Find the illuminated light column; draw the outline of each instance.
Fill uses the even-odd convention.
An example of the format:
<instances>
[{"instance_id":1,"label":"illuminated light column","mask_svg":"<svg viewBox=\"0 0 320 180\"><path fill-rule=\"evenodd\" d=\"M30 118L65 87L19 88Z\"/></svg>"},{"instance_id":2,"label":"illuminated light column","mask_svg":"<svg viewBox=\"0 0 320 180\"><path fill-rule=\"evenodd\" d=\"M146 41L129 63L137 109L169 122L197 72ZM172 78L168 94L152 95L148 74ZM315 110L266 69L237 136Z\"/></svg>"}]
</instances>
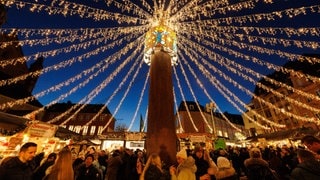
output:
<instances>
[{"instance_id":1,"label":"illuminated light column","mask_svg":"<svg viewBox=\"0 0 320 180\"><path fill-rule=\"evenodd\" d=\"M175 158L177 150L177 140L174 113L174 102L172 76L172 65L176 64L177 59L176 52L176 34L167 27L162 24L153 28L146 34L145 51L144 61L150 65L150 86L149 93L148 116L146 146L147 154L158 153L166 165L171 165L175 162Z\"/></svg>"}]
</instances>

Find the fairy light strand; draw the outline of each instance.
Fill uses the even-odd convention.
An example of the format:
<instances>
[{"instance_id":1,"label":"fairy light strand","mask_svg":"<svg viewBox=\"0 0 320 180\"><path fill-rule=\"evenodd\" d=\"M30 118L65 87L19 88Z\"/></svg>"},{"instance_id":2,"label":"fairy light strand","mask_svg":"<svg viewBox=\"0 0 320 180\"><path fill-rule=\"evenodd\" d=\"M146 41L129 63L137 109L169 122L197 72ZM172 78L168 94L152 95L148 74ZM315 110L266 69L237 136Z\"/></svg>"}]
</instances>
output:
<instances>
[{"instance_id":1,"label":"fairy light strand","mask_svg":"<svg viewBox=\"0 0 320 180\"><path fill-rule=\"evenodd\" d=\"M181 123L181 118L179 112L178 114L179 110L178 106L177 102L178 104L176 97L175 88L173 88L174 102L175 107L177 114L176 112L177 117L176 115L179 125L179 130L178 131L182 133L184 132L184 130Z\"/></svg>"},{"instance_id":2,"label":"fairy light strand","mask_svg":"<svg viewBox=\"0 0 320 180\"><path fill-rule=\"evenodd\" d=\"M179 78L176 71L175 67L173 65L173 67L175 78L177 82L178 87L180 91L180 93L182 97L183 102L187 112L189 118L192 124L195 131L197 132L199 131L195 124L190 112L188 106L186 102L186 99L181 86Z\"/></svg>"},{"instance_id":3,"label":"fairy light strand","mask_svg":"<svg viewBox=\"0 0 320 180\"><path fill-rule=\"evenodd\" d=\"M148 82L150 74L150 72L148 72L147 76L142 89L138 102L136 109L134 112L134 115L130 122L130 124L127 131L129 132L131 130L134 123L136 117L138 113L139 108L140 109L144 94L145 94L145 92Z\"/></svg>"},{"instance_id":4,"label":"fairy light strand","mask_svg":"<svg viewBox=\"0 0 320 180\"><path fill-rule=\"evenodd\" d=\"M76 90L81 86L82 87L84 86L101 72L105 71L108 67L110 65L117 61L117 60L121 58L121 56L126 54L129 50L133 48L133 43L135 43L135 41L132 42L127 45L132 48L128 49L122 50L119 50L119 52L115 52L114 54L110 56L106 59L101 62L105 63L105 65L101 68L96 73L92 75L83 83L81 83L68 93L64 95L59 95L61 96L47 105L39 109L34 111L31 113L29 114L36 114L44 110L44 108L49 107L58 102L62 100ZM66 113L65 114L58 117L53 120L50 120L49 123L52 123L57 121L61 119ZM123 51L125 52L120 52Z\"/></svg>"},{"instance_id":5,"label":"fairy light strand","mask_svg":"<svg viewBox=\"0 0 320 180\"><path fill-rule=\"evenodd\" d=\"M142 52L138 58L141 62L139 63L141 63L139 68L135 73L127 88L126 89L126 90L119 103L114 111L113 116L117 116L116 115L121 107L123 103L123 102L127 97L128 94L131 89L132 86L135 81L138 74L140 72L141 66L143 63L142 57L143 55ZM111 117L107 123L102 129L103 132L109 125L111 123L112 117ZM142 43L141 44L142 46Z\"/></svg>"},{"instance_id":6,"label":"fairy light strand","mask_svg":"<svg viewBox=\"0 0 320 180\"><path fill-rule=\"evenodd\" d=\"M135 69L135 68L138 64L140 62L139 66L137 70L139 72L141 68L141 66L143 62L137 61L130 67L130 69L129 70L125 76L121 81L118 86L113 92L111 96L110 96L106 102L95 115L95 116L90 119L85 125L86 126L88 126L100 116L104 111L107 107L108 105L117 94L122 88L125 83L128 79L129 77ZM136 52L133 54L137 55L137 52ZM111 117L111 121L112 119L114 117ZM138 48L141 49L141 46ZM110 118L109 120L106 122L109 122ZM130 57L133 58L133 56ZM114 114L113 116L115 116ZM81 129L83 129L82 127Z\"/></svg>"},{"instance_id":7,"label":"fairy light strand","mask_svg":"<svg viewBox=\"0 0 320 180\"><path fill-rule=\"evenodd\" d=\"M136 54L138 49L137 48L133 54L132 54L124 61L100 84L95 88L86 96L79 101L79 105L83 103L84 103L81 107L77 109L77 111L70 116L70 117L60 124L60 125L64 125L68 122L74 117L84 108L85 108L86 104L90 102L103 90L119 73L133 58ZM54 118L52 121L56 121L55 122L59 120L66 115L72 111L72 110L77 108L78 106L78 104L77 104L59 116ZM134 43L141 42L141 37L140 40L136 42L137 41L131 42ZM132 46L131 49L133 48Z\"/></svg>"},{"instance_id":8,"label":"fairy light strand","mask_svg":"<svg viewBox=\"0 0 320 180\"><path fill-rule=\"evenodd\" d=\"M257 99L266 104L274 109L280 110L279 109L279 108L274 105L273 104L268 102L252 93L251 91L242 86L231 78L226 75L222 72L216 68L213 67L210 63L203 61L203 63L207 64L209 67L210 68L215 71L218 72L219 75L232 84L239 89L245 92L249 95ZM308 118L301 116L288 112L280 111L280 112L289 117L294 117L299 120L309 122L314 122L317 121L313 118ZM251 108L246 105L241 101L241 103L247 108L245 109L251 110ZM264 120L272 124L276 125L278 123L275 123L266 119ZM256 113L255 114L255 115L264 119L260 114ZM192 51L191 49L188 50ZM241 99L237 98L238 99L240 100ZM254 112L253 110L252 112Z\"/></svg>"},{"instance_id":9,"label":"fairy light strand","mask_svg":"<svg viewBox=\"0 0 320 180\"><path fill-rule=\"evenodd\" d=\"M114 41L106 46L102 46L86 53L78 56L73 57L69 59L47 67L37 71L32 72L13 78L5 80L1 80L0 82L0 86L8 85L24 80L29 77L36 77L40 75L42 73L46 73L50 71L56 70L70 66L74 63L77 62L82 62L83 60L95 55L99 55L98 54L107 50L114 47L115 45L119 45L124 42L122 41L133 39L129 36L124 37L124 38L117 41Z\"/></svg>"},{"instance_id":10,"label":"fairy light strand","mask_svg":"<svg viewBox=\"0 0 320 180\"><path fill-rule=\"evenodd\" d=\"M224 91L220 88L219 87L216 82L217 82L215 77L212 76L211 73L206 70L202 65L198 64L196 64L199 70L201 70L202 73L204 73L204 75L212 84L226 99L229 102L236 108L239 112L244 113L244 112ZM263 129L270 129L270 128L257 122L250 117L248 117L249 121L253 122L255 124ZM186 52L188 51L183 51L187 54L190 54ZM193 59L193 57L190 58ZM193 60L194 62L196 61L194 60ZM228 118L224 119L227 120L227 119Z\"/></svg>"},{"instance_id":11,"label":"fairy light strand","mask_svg":"<svg viewBox=\"0 0 320 180\"><path fill-rule=\"evenodd\" d=\"M196 79L197 84L198 84L210 101L210 102L214 102L212 103L216 104L217 109L220 113L222 115L223 119L225 119L228 124L236 130L241 132L242 130L237 127L232 123L230 121L224 114L216 103L206 90L203 85L194 71L191 67L182 53L180 53L180 57L182 58L183 62L188 68L190 72Z\"/></svg>"},{"instance_id":12,"label":"fairy light strand","mask_svg":"<svg viewBox=\"0 0 320 180\"><path fill-rule=\"evenodd\" d=\"M179 64L179 66L181 70L182 73L187 85L189 90L190 90L192 96L195 102L199 102L196 97L194 93L193 89L190 83L186 73L182 65L183 64ZM211 127L203 113L201 107L200 108L199 103L196 103L197 106L200 112L200 114L205 124L206 124L210 131L211 132L213 131Z\"/></svg>"},{"instance_id":13,"label":"fairy light strand","mask_svg":"<svg viewBox=\"0 0 320 180\"><path fill-rule=\"evenodd\" d=\"M229 90L217 79L213 76L212 75L203 65L198 62L193 59L195 58L190 58L197 66L201 72L205 73L204 75L214 84L216 88L221 90L222 92L226 92L231 96L238 102L247 109L250 108L241 100ZM233 84L233 85L241 90L246 90L246 92L252 95L252 93L248 90L233 80L228 76L224 73L216 68L212 65L206 62L203 58L199 58L202 62L206 64L209 68L213 70L222 77L226 80ZM282 125L269 120L263 117L257 113L254 113L258 116L256 117L259 117L264 121L274 126L279 127L285 127L285 125ZM187 53L189 56L192 55L200 56L198 55L200 54L196 55L194 51L189 49L189 51L193 53L193 54L188 53L190 52L184 52Z\"/></svg>"},{"instance_id":14,"label":"fairy light strand","mask_svg":"<svg viewBox=\"0 0 320 180\"><path fill-rule=\"evenodd\" d=\"M143 24L147 24L146 20L137 17L129 16L119 13L115 13L106 11L106 10L89 7L85 5L75 3L66 1L66 0L62 1L54 0L51 1L51 5L35 3L28 2L16 0L8 0L6 3L2 2L5 6L12 7L14 4L17 9L28 8L32 12L39 12L43 11L51 15L57 15L70 16L77 15L81 18L88 18L92 19L96 21L102 21L111 20L116 21L121 24L123 23L136 24L136 23Z\"/></svg>"},{"instance_id":15,"label":"fairy light strand","mask_svg":"<svg viewBox=\"0 0 320 180\"><path fill-rule=\"evenodd\" d=\"M217 62L222 66L224 66L229 69L231 68L225 64L230 64L234 65L241 70L245 70L250 73L254 75L258 78L264 77L262 78L264 78L273 84L278 85L279 85L288 89L289 90L293 90L297 92L297 93L301 95L305 95L306 97L313 98L317 100L320 100L320 98L312 94L303 92L298 89L292 88L294 87L285 86L284 83L281 83L275 80L262 75L258 73L251 69L242 66L234 61L228 59L221 56L219 56L218 60L214 60ZM315 112L318 113L319 109L313 107L303 103L297 101L291 98L287 97L285 98L290 102L299 106ZM261 87L269 92L269 91L276 96L282 98L285 96L278 92L273 90L273 89L266 86L258 82L257 86ZM246 80L252 82L254 85L257 82L240 73L236 69L232 69L229 71L236 72ZM213 55L210 50L206 49L205 48L205 53L211 55L211 57L216 56L217 56L217 52ZM223 62L224 59L227 62Z\"/></svg>"}]
</instances>

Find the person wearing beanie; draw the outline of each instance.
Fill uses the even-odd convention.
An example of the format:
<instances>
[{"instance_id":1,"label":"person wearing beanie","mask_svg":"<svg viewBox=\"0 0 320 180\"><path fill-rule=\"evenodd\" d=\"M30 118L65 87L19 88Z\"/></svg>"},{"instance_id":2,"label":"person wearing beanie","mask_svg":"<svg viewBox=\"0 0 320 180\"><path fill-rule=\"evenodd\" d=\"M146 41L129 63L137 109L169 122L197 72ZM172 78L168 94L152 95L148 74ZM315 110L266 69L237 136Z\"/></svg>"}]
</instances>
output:
<instances>
[{"instance_id":1,"label":"person wearing beanie","mask_svg":"<svg viewBox=\"0 0 320 180\"><path fill-rule=\"evenodd\" d=\"M195 164L195 160L190 155L188 158L187 154L186 149L182 149L177 153L176 157L178 164L178 166L177 167L173 166L170 167L170 170L171 180L196 180L196 178L195 173L197 169Z\"/></svg>"},{"instance_id":2,"label":"person wearing beanie","mask_svg":"<svg viewBox=\"0 0 320 180\"><path fill-rule=\"evenodd\" d=\"M226 157L220 156L217 159L218 172L215 175L216 179L219 180L237 180L237 177L235 169L232 166L231 162Z\"/></svg>"},{"instance_id":3,"label":"person wearing beanie","mask_svg":"<svg viewBox=\"0 0 320 180\"><path fill-rule=\"evenodd\" d=\"M244 161L244 164L247 170L247 176L248 180L271 180L275 178L277 178L272 174L276 172L272 170L269 167L269 166L268 162L263 159L262 158L261 152L259 148L251 148L249 153L250 157Z\"/></svg>"}]
</instances>

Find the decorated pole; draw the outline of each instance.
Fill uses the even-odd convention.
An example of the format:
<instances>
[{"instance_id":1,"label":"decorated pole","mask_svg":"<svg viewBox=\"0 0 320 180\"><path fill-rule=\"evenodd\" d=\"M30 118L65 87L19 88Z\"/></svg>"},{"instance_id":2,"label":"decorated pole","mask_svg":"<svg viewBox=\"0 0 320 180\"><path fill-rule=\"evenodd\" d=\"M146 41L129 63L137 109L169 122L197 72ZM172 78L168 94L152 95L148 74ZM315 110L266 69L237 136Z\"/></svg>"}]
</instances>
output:
<instances>
[{"instance_id":1,"label":"decorated pole","mask_svg":"<svg viewBox=\"0 0 320 180\"><path fill-rule=\"evenodd\" d=\"M158 24L160 25L154 27L146 34L145 51L144 61L150 65L150 86L149 93L148 116L146 146L147 154L158 153L165 164L169 166L175 162L175 158L177 145L176 146L177 139L175 126L174 109L173 82L172 84L172 65L176 64L177 59L176 54L176 36L173 31L162 23Z\"/></svg>"}]
</instances>

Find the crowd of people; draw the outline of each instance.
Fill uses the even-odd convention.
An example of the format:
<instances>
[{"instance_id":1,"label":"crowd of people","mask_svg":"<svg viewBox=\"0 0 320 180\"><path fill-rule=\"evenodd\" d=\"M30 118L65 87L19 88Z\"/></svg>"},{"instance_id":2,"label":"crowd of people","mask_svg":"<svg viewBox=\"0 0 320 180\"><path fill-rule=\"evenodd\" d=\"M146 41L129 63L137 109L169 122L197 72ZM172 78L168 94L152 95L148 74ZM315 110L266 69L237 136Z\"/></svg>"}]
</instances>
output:
<instances>
[{"instance_id":1,"label":"crowd of people","mask_svg":"<svg viewBox=\"0 0 320 180\"><path fill-rule=\"evenodd\" d=\"M21 146L18 156L14 157L8 157L2 160L0 166L0 179L11 180L171 180L260 180L320 180L320 140L313 136L306 136L300 140L304 146L299 148L289 147L285 145L278 147L257 147L247 148L229 147L225 149L212 150L208 150L201 146L197 146L193 149L183 148L176 154L176 164L169 166L164 166L159 154L151 154L147 157L146 152L138 149L134 151L132 149L122 148L116 149L109 153L103 150L97 150L93 147L84 147L77 152L72 146L66 146L58 152L46 155L42 152L37 154L37 144L29 142Z\"/></svg>"}]
</instances>

